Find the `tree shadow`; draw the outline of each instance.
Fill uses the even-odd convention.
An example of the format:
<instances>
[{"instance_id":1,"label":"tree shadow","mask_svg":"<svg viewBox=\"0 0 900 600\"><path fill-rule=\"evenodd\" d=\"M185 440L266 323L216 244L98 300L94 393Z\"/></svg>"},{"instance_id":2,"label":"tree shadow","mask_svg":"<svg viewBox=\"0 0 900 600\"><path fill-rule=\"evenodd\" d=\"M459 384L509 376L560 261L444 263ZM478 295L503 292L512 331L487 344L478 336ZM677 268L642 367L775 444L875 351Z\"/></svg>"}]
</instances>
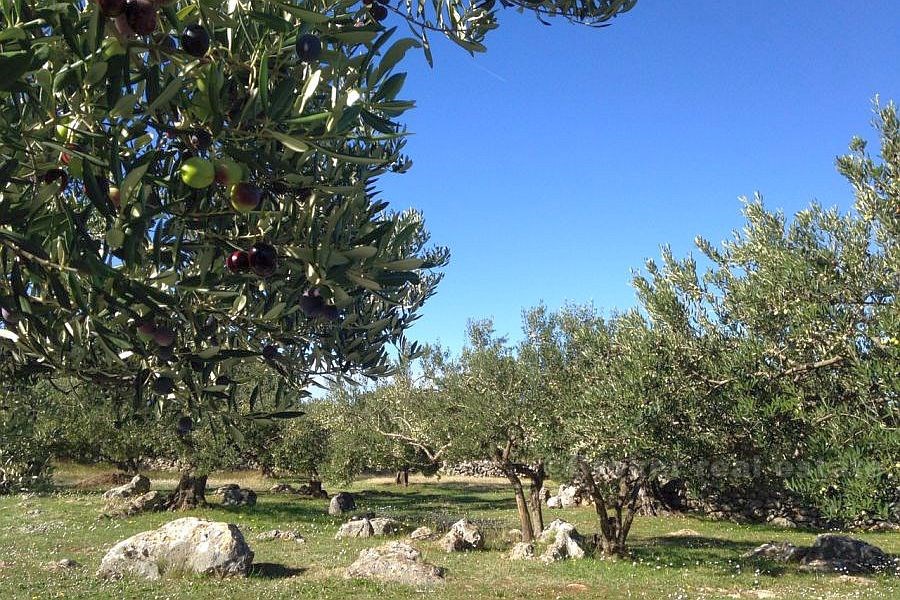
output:
<instances>
[{"instance_id":1,"label":"tree shadow","mask_svg":"<svg viewBox=\"0 0 900 600\"><path fill-rule=\"evenodd\" d=\"M303 567L290 567L276 563L254 563L251 568L250 576L266 579L280 579L289 578L301 575L308 570Z\"/></svg>"},{"instance_id":2,"label":"tree shadow","mask_svg":"<svg viewBox=\"0 0 900 600\"><path fill-rule=\"evenodd\" d=\"M733 572L735 566L747 566L769 576L777 576L786 572L787 568L783 563L763 558L743 558L744 554L757 547L759 543L748 541L738 541L714 537L700 536L656 536L637 540L629 546L632 558L641 562L650 563L663 559L671 568L693 568L697 565L705 565L710 568L718 566L723 572Z\"/></svg>"}]
</instances>

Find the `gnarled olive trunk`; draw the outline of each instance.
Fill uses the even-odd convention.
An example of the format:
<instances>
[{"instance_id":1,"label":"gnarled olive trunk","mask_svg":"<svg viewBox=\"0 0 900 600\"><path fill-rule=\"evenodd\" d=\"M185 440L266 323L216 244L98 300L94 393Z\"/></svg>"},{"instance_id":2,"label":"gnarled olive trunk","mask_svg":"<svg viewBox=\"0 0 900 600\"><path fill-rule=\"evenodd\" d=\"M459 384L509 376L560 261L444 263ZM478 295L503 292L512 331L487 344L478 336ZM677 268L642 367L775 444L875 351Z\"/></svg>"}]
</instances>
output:
<instances>
[{"instance_id":1,"label":"gnarled olive trunk","mask_svg":"<svg viewBox=\"0 0 900 600\"><path fill-rule=\"evenodd\" d=\"M529 501L532 526L533 532L537 535L543 531L544 527L541 497L540 493L546 478L546 474L543 461L541 460L536 465L534 469L529 472L530 483L529 496Z\"/></svg>"},{"instance_id":2,"label":"gnarled olive trunk","mask_svg":"<svg viewBox=\"0 0 900 600\"><path fill-rule=\"evenodd\" d=\"M395 483L398 485L402 485L407 488L409 484L409 467L405 467L397 471L395 479Z\"/></svg>"},{"instance_id":3,"label":"gnarled olive trunk","mask_svg":"<svg viewBox=\"0 0 900 600\"><path fill-rule=\"evenodd\" d=\"M619 481L617 493L614 498L607 498L597 483L591 468L583 459L579 458L577 460L582 479L592 497L600 526L600 535L597 540L596 548L604 555L611 556L620 556L627 553L626 541L637 509L638 499L638 491L643 483L623 477Z\"/></svg>"},{"instance_id":4,"label":"gnarled olive trunk","mask_svg":"<svg viewBox=\"0 0 900 600\"><path fill-rule=\"evenodd\" d=\"M510 463L500 465L507 478L513 486L518 514L520 521L522 541L527 542L533 541L535 536L531 513L530 513L523 486L519 477Z\"/></svg>"},{"instance_id":5,"label":"gnarled olive trunk","mask_svg":"<svg viewBox=\"0 0 900 600\"><path fill-rule=\"evenodd\" d=\"M182 472L182 473L176 488L168 500L167 504L168 510L189 510L207 505L205 495L208 475L199 475L189 471Z\"/></svg>"}]
</instances>

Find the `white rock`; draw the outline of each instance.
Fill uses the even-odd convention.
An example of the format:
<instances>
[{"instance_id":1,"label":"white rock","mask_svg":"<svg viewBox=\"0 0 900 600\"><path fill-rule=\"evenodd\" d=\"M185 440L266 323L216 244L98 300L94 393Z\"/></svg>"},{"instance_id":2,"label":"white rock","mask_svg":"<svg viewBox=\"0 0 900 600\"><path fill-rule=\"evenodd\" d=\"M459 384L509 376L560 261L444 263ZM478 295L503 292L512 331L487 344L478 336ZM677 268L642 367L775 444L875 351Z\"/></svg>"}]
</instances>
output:
<instances>
[{"instance_id":1,"label":"white rock","mask_svg":"<svg viewBox=\"0 0 900 600\"><path fill-rule=\"evenodd\" d=\"M579 559L584 558L585 554L578 542L571 534L574 528L571 531L562 529L558 530L554 541L545 551L541 556L541 560L546 563L567 559Z\"/></svg>"},{"instance_id":2,"label":"white rock","mask_svg":"<svg viewBox=\"0 0 900 600\"><path fill-rule=\"evenodd\" d=\"M372 527L374 536L383 536L395 534L401 532L403 528L403 525L395 519L388 517L377 517L369 520Z\"/></svg>"},{"instance_id":3,"label":"white rock","mask_svg":"<svg viewBox=\"0 0 900 600\"><path fill-rule=\"evenodd\" d=\"M374 530L370 520L366 518L350 520L343 524L335 535L335 539L354 538L366 538L374 536Z\"/></svg>"},{"instance_id":4,"label":"white rock","mask_svg":"<svg viewBox=\"0 0 900 600\"><path fill-rule=\"evenodd\" d=\"M150 489L150 480L146 477L142 475L135 475L130 482L106 491L101 497L105 500L122 500L147 493Z\"/></svg>"},{"instance_id":5,"label":"white rock","mask_svg":"<svg viewBox=\"0 0 900 600\"><path fill-rule=\"evenodd\" d=\"M546 526L540 535L540 541L544 543L551 542L556 539L557 533L560 531L565 531L571 536L576 537L580 537L574 525L562 519L556 519Z\"/></svg>"},{"instance_id":6,"label":"white rock","mask_svg":"<svg viewBox=\"0 0 900 600\"><path fill-rule=\"evenodd\" d=\"M434 535L434 531L430 527L424 526L416 529L410 533L409 538L415 540L424 540L428 539Z\"/></svg>"},{"instance_id":7,"label":"white rock","mask_svg":"<svg viewBox=\"0 0 900 600\"><path fill-rule=\"evenodd\" d=\"M483 548L484 544L484 537L479 527L475 524L467 519L462 519L452 525L449 531L443 536L439 542L439 546L447 552L475 550Z\"/></svg>"},{"instance_id":8,"label":"white rock","mask_svg":"<svg viewBox=\"0 0 900 600\"><path fill-rule=\"evenodd\" d=\"M252 563L253 554L236 525L220 522L214 522L193 517L188 517L172 521L155 530L143 532L120 542L110 549L104 557L97 575L107 579L117 579L127 575L139 576L148 579L157 579L168 574L198 574L222 576L247 576Z\"/></svg>"},{"instance_id":9,"label":"white rock","mask_svg":"<svg viewBox=\"0 0 900 600\"><path fill-rule=\"evenodd\" d=\"M535 558L535 551L534 544L530 542L517 542L512 548L508 556L508 560L530 560Z\"/></svg>"},{"instance_id":10,"label":"white rock","mask_svg":"<svg viewBox=\"0 0 900 600\"><path fill-rule=\"evenodd\" d=\"M378 581L420 586L438 584L443 583L443 569L428 563L423 560L419 551L404 542L395 541L376 548L372 548L361 551L357 560L345 570L345 577L373 579Z\"/></svg>"}]
</instances>

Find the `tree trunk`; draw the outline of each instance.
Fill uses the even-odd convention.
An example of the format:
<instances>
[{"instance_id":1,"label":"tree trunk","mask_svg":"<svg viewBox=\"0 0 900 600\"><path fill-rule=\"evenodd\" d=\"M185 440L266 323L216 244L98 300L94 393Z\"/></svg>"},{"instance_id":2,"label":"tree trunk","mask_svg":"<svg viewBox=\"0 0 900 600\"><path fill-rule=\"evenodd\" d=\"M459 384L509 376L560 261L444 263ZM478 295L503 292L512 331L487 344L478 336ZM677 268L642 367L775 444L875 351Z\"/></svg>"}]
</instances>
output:
<instances>
[{"instance_id":1,"label":"tree trunk","mask_svg":"<svg viewBox=\"0 0 900 600\"><path fill-rule=\"evenodd\" d=\"M409 467L405 467L397 471L395 478L395 483L398 485L402 485L407 488L409 484Z\"/></svg>"},{"instance_id":2,"label":"tree trunk","mask_svg":"<svg viewBox=\"0 0 900 600\"><path fill-rule=\"evenodd\" d=\"M625 553L625 540L628 532L621 527L621 521L609 516L610 507L605 496L597 484L590 466L583 459L577 458L577 464L582 476L582 480L587 487L593 500L600 527L600 534L597 540L597 547L603 555L610 556L621 555ZM621 511L617 511L617 515L621 515Z\"/></svg>"},{"instance_id":3,"label":"tree trunk","mask_svg":"<svg viewBox=\"0 0 900 600\"><path fill-rule=\"evenodd\" d=\"M503 465L503 469L508 479L513 486L515 495L518 515L520 520L522 537L522 542L530 542L534 540L534 529L532 524L532 520L521 481L513 469L511 465Z\"/></svg>"},{"instance_id":4,"label":"tree trunk","mask_svg":"<svg viewBox=\"0 0 900 600\"><path fill-rule=\"evenodd\" d=\"M535 535L539 534L543 531L544 526L540 493L546 477L543 461L539 461L536 466L530 478L531 480L529 494L529 498L532 528Z\"/></svg>"},{"instance_id":5,"label":"tree trunk","mask_svg":"<svg viewBox=\"0 0 900 600\"><path fill-rule=\"evenodd\" d=\"M188 510L206 506L205 494L208 475L198 475L187 471L182 473L177 486L167 503L169 510Z\"/></svg>"}]
</instances>

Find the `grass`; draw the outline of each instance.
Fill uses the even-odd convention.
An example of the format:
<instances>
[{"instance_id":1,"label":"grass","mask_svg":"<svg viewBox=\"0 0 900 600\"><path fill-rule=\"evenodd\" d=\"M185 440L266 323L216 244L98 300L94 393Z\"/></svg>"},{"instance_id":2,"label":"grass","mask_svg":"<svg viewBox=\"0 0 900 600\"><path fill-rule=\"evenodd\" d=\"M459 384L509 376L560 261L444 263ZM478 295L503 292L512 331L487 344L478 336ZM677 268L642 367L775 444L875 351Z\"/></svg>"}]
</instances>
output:
<instances>
[{"instance_id":1,"label":"grass","mask_svg":"<svg viewBox=\"0 0 900 600\"><path fill-rule=\"evenodd\" d=\"M498 480L447 478L439 481L414 478L409 488L401 489L385 478L368 479L352 485L359 509L394 516L414 526L426 524L440 529L464 515L482 523L488 535L486 551L450 555L440 552L434 542L414 542L429 561L447 568L446 585L430 590L344 579L341 571L355 559L361 549L385 542L381 539L335 540L334 535L343 520L326 515L327 502L266 493L272 482L252 473L230 473L211 478L211 487L235 480L259 491L259 504L251 509L226 509L216 505L186 514L155 513L122 520L97 520L103 503L98 491L73 490L72 484L98 470L67 465L58 473L58 489L50 495L0 497L0 598L167 598L316 599L377 598L381 600L430 597L452 600L494 599L641 598L653 599L776 598L793 599L900 598L900 577L881 576L848 581L837 576L798 573L793 567L741 560L742 552L770 540L787 540L799 544L810 543L817 533L683 518L637 518L631 538L632 557L624 560L589 559L545 565L538 562L513 562L506 560L505 532L516 525L515 507L507 488ZM225 580L188 577L152 582L133 580L106 583L93 576L105 551L123 538L189 514L238 524L254 551L256 568L249 578ZM592 508L546 511L547 522L555 518L570 520L585 534L596 530ZM297 529L307 538L304 544L281 540L257 541L256 535L272 528ZM854 534L896 555L900 550L900 534ZM54 573L45 568L46 563L68 557L84 565L79 569ZM155 489L170 487L176 482L171 474L150 474ZM682 528L694 530L698 536L667 536Z\"/></svg>"}]
</instances>

